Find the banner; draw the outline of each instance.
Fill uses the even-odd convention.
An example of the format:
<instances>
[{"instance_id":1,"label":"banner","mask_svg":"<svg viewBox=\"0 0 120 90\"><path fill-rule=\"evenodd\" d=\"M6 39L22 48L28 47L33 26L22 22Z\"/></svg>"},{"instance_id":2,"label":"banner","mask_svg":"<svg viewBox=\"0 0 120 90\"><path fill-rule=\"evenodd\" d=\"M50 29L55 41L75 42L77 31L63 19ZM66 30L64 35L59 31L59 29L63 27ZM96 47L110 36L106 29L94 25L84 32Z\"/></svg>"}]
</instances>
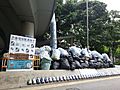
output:
<instances>
[{"instance_id":1,"label":"banner","mask_svg":"<svg viewBox=\"0 0 120 90\"><path fill-rule=\"evenodd\" d=\"M7 69L31 69L33 66L32 60L8 60L7 65Z\"/></svg>"},{"instance_id":2,"label":"banner","mask_svg":"<svg viewBox=\"0 0 120 90\"><path fill-rule=\"evenodd\" d=\"M29 59L33 59L33 57L35 54L35 49L36 39L34 38L27 37L15 35L11 35L10 38L9 51L9 53L13 53L14 54L18 53L27 54L29 55Z\"/></svg>"}]
</instances>

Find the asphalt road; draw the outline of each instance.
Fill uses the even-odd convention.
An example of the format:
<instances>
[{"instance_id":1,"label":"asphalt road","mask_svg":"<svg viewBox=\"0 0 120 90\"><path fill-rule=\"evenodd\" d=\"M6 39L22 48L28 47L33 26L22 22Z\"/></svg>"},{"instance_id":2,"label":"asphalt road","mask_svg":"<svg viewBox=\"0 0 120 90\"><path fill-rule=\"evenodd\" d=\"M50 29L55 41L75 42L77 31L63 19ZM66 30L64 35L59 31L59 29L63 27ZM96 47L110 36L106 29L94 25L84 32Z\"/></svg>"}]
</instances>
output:
<instances>
[{"instance_id":1,"label":"asphalt road","mask_svg":"<svg viewBox=\"0 0 120 90\"><path fill-rule=\"evenodd\" d=\"M90 81L84 83L80 82L82 83L67 86L65 85L66 86L55 87L57 88L53 88L49 89L51 88L47 89L42 89L45 90L120 90L120 78L115 78L113 79L109 79L105 80L107 79L103 80L105 79L101 80L100 80L95 81L97 80L93 81L88 82Z\"/></svg>"},{"instance_id":2,"label":"asphalt road","mask_svg":"<svg viewBox=\"0 0 120 90\"><path fill-rule=\"evenodd\" d=\"M39 85L35 85L34 87L34 85L29 87L23 88L9 89L12 90L120 90L120 76L116 76L112 77L102 78L97 79L83 80L76 81L72 82L65 82L56 84L52 83L54 84L41 85L43 86Z\"/></svg>"}]
</instances>

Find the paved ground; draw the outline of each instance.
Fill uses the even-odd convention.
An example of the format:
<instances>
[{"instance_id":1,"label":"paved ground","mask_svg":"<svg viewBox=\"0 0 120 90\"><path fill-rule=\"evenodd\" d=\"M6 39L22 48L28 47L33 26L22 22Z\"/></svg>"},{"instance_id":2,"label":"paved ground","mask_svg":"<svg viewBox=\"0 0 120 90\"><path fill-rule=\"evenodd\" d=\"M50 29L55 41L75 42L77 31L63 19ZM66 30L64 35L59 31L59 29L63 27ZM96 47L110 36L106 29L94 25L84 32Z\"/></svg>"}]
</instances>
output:
<instances>
[{"instance_id":1,"label":"paved ground","mask_svg":"<svg viewBox=\"0 0 120 90\"><path fill-rule=\"evenodd\" d=\"M81 81L80 79L80 81L72 82L63 83L48 85L38 86L25 88L17 89L14 90L120 90L120 76L116 76L116 77L103 78L97 79L85 80Z\"/></svg>"},{"instance_id":2,"label":"paved ground","mask_svg":"<svg viewBox=\"0 0 120 90\"><path fill-rule=\"evenodd\" d=\"M82 83L72 85L66 86L56 87L58 88L44 89L45 90L120 90L120 78L116 78L112 79L102 80L98 81L100 80L95 81L97 80L94 81Z\"/></svg>"},{"instance_id":3,"label":"paved ground","mask_svg":"<svg viewBox=\"0 0 120 90\"><path fill-rule=\"evenodd\" d=\"M99 81L92 82L77 84L69 86L65 86L56 88L48 89L51 90L120 90L120 79L111 79L113 80ZM45 89L43 90L48 90L46 89Z\"/></svg>"}]
</instances>

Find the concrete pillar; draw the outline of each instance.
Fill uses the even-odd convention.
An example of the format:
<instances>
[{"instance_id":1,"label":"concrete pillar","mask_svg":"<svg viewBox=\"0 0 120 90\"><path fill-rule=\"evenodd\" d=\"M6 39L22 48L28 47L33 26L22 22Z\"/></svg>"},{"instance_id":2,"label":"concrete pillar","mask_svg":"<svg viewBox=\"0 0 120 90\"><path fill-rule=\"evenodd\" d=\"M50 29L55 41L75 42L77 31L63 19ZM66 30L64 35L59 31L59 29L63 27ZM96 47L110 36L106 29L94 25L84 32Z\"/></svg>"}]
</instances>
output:
<instances>
[{"instance_id":1,"label":"concrete pillar","mask_svg":"<svg viewBox=\"0 0 120 90\"><path fill-rule=\"evenodd\" d=\"M34 37L34 23L32 22L26 22L22 23L22 28L23 34L27 36Z\"/></svg>"},{"instance_id":2,"label":"concrete pillar","mask_svg":"<svg viewBox=\"0 0 120 90\"><path fill-rule=\"evenodd\" d=\"M50 33L51 37L50 46L53 48L51 49L56 49L57 47L57 38L56 25L55 15L54 13L50 24Z\"/></svg>"}]
</instances>

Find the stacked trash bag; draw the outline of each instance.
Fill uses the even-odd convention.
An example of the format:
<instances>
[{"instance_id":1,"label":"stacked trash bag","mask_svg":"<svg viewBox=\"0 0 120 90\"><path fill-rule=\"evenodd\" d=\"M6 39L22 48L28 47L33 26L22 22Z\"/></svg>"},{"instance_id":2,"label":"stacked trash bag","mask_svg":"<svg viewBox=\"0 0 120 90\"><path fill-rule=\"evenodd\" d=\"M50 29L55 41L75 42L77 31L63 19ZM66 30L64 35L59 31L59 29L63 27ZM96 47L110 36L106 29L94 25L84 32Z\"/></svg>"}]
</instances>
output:
<instances>
[{"instance_id":1,"label":"stacked trash bag","mask_svg":"<svg viewBox=\"0 0 120 90\"><path fill-rule=\"evenodd\" d=\"M51 70L61 69L72 70L76 69L89 68L93 68L97 69L102 68L109 68L114 67L114 66L112 62L106 53L100 54L99 52L95 51L91 51L86 48L82 49L75 46L70 46L68 50L62 49L64 48L51 49L51 47L49 46L44 46L42 47L38 50L36 51L38 55L40 55L41 60L40 61L40 69L43 70L48 70L53 69Z\"/></svg>"}]
</instances>

